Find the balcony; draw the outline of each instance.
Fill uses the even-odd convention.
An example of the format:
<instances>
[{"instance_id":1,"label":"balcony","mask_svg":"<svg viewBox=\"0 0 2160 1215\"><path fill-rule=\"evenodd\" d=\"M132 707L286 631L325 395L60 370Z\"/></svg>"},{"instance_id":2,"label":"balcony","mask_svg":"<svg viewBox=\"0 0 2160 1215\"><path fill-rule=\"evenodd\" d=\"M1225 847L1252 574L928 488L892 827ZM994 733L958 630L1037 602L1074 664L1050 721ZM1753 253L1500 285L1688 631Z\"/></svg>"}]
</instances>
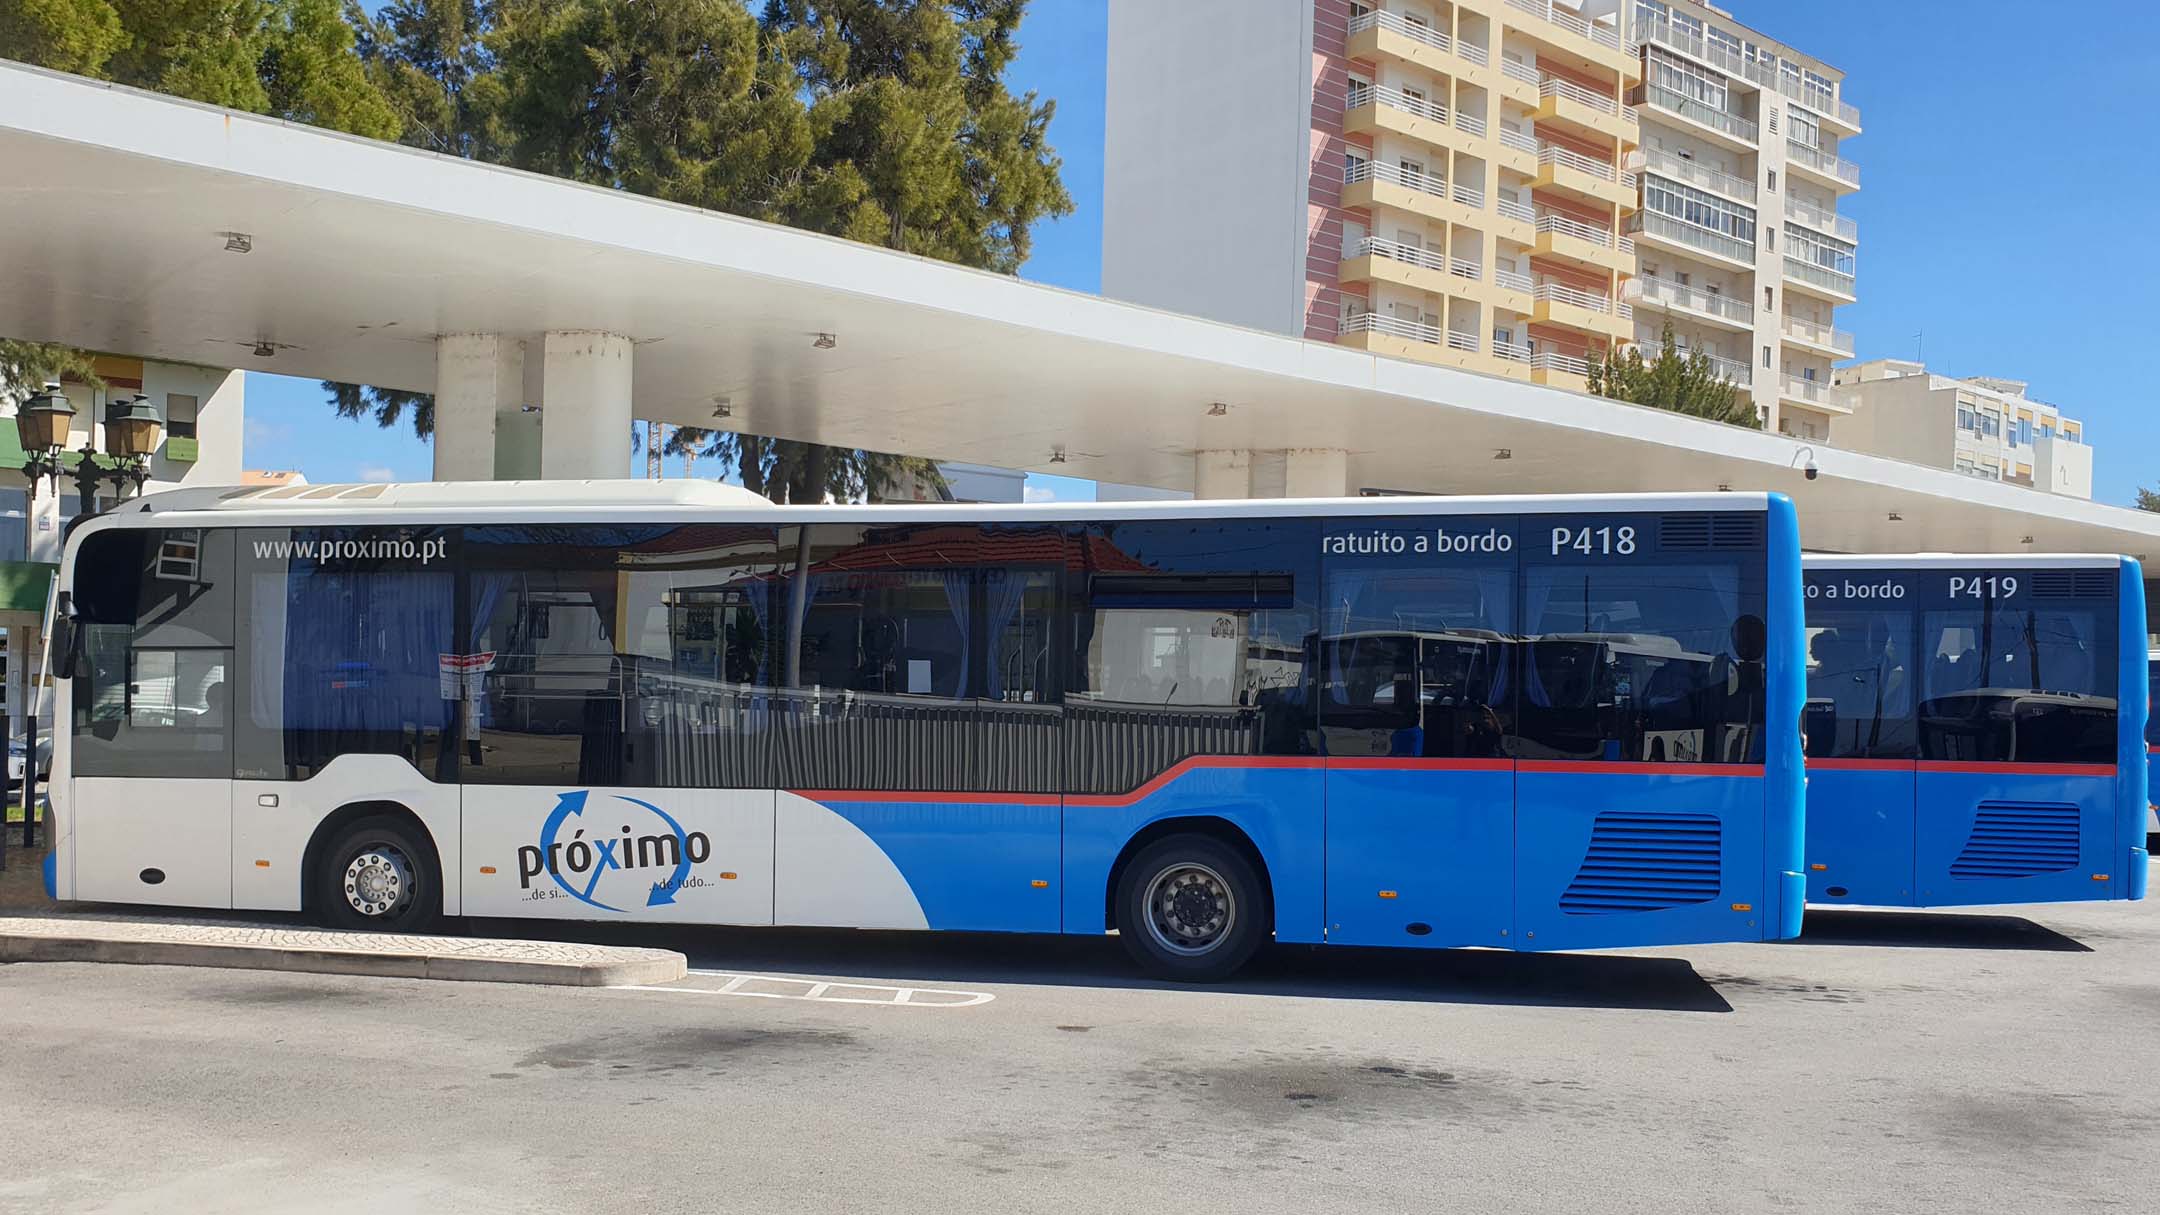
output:
<instances>
[{"instance_id":1,"label":"balcony","mask_svg":"<svg viewBox=\"0 0 2160 1215\"><path fill-rule=\"evenodd\" d=\"M1505 356L1517 352L1514 346L1487 356L1479 334L1432 325L1372 312L1342 318L1338 326L1338 344L1375 353L1464 368L1526 381L1531 378L1527 362Z\"/></svg>"},{"instance_id":2,"label":"balcony","mask_svg":"<svg viewBox=\"0 0 2160 1215\"><path fill-rule=\"evenodd\" d=\"M1734 267L1752 272L1755 266L1755 247L1752 242L1743 241L1655 212L1643 211L1630 218L1629 232L1640 239L1658 243L1682 253L1714 259Z\"/></svg>"},{"instance_id":3,"label":"balcony","mask_svg":"<svg viewBox=\"0 0 2160 1215\"><path fill-rule=\"evenodd\" d=\"M1848 415L1854 411L1849 399L1825 380L1782 375L1779 384L1779 395L1781 400L1825 413Z\"/></svg>"},{"instance_id":4,"label":"balcony","mask_svg":"<svg viewBox=\"0 0 2160 1215\"><path fill-rule=\"evenodd\" d=\"M1749 363L1702 352L1716 375L1741 389L1751 388L1753 369ZM1683 349L1682 354L1687 355L1691 353Z\"/></svg>"},{"instance_id":5,"label":"balcony","mask_svg":"<svg viewBox=\"0 0 2160 1215\"><path fill-rule=\"evenodd\" d=\"M1357 158L1346 164L1342 201L1344 206L1358 208L1389 207L1439 220L1495 230L1513 240L1528 244L1532 235L1522 226L1496 224L1485 211L1486 192L1426 173L1383 162Z\"/></svg>"},{"instance_id":6,"label":"balcony","mask_svg":"<svg viewBox=\"0 0 2160 1215\"><path fill-rule=\"evenodd\" d=\"M1635 264L1633 241L1618 236L1610 230L1563 215L1549 213L1537 216L1534 226L1534 253L1600 272L1612 271L1631 272Z\"/></svg>"},{"instance_id":7,"label":"balcony","mask_svg":"<svg viewBox=\"0 0 2160 1215\"><path fill-rule=\"evenodd\" d=\"M1376 10L1353 17L1349 23L1347 53L1353 58L1372 60L1385 56L1413 63L1428 70L1450 75L1460 74L1463 64L1484 68L1490 61L1485 48L1453 38L1445 32L1392 11Z\"/></svg>"},{"instance_id":8,"label":"balcony","mask_svg":"<svg viewBox=\"0 0 2160 1215\"><path fill-rule=\"evenodd\" d=\"M1786 218L1790 221L1849 242L1857 242L1857 226L1855 221L1834 211L1827 211L1789 197L1786 204Z\"/></svg>"},{"instance_id":9,"label":"balcony","mask_svg":"<svg viewBox=\"0 0 2160 1215\"><path fill-rule=\"evenodd\" d=\"M1601 95L1574 82L1555 77L1545 77L1539 84L1539 100L1533 115L1539 125L1556 125L1596 140L1618 139L1631 143L1639 141L1639 129L1632 112L1621 107L1615 98Z\"/></svg>"},{"instance_id":10,"label":"balcony","mask_svg":"<svg viewBox=\"0 0 2160 1215\"><path fill-rule=\"evenodd\" d=\"M1615 25L1588 21L1577 12L1546 0L1507 0L1507 8L1544 21L1546 26L1527 25L1512 19L1507 23L1527 34L1580 54L1605 67L1633 78L1640 75L1640 61L1625 50ZM1566 38L1553 37L1550 26L1566 33Z\"/></svg>"},{"instance_id":11,"label":"balcony","mask_svg":"<svg viewBox=\"0 0 2160 1215\"><path fill-rule=\"evenodd\" d=\"M1488 133L1485 119L1459 110L1451 115L1447 105L1389 86L1354 84L1349 91L1344 126L1345 132L1356 133L1384 130L1414 138L1440 148L1461 148L1483 155L1482 147L1467 147L1455 132L1481 139Z\"/></svg>"},{"instance_id":12,"label":"balcony","mask_svg":"<svg viewBox=\"0 0 2160 1215\"><path fill-rule=\"evenodd\" d=\"M1817 114L1841 134L1847 137L1861 133L1861 125L1857 108L1838 100L1834 93L1809 86L1805 81L1796 86L1781 80L1779 91Z\"/></svg>"},{"instance_id":13,"label":"balcony","mask_svg":"<svg viewBox=\"0 0 2160 1215\"><path fill-rule=\"evenodd\" d=\"M1839 157L1834 153L1795 139L1787 139L1787 159L1789 168L1802 171L1823 184L1841 192L1858 189L1860 185L1860 169L1854 162Z\"/></svg>"},{"instance_id":14,"label":"balcony","mask_svg":"<svg viewBox=\"0 0 2160 1215\"><path fill-rule=\"evenodd\" d=\"M1835 358L1853 358L1855 353L1855 339L1852 333L1789 316L1782 319L1782 332L1786 341Z\"/></svg>"},{"instance_id":15,"label":"balcony","mask_svg":"<svg viewBox=\"0 0 2160 1215\"><path fill-rule=\"evenodd\" d=\"M1538 102L1538 91L1543 77L1533 65L1522 61L1503 58L1499 66L1500 79L1497 83L1497 91L1502 95L1528 108L1535 108Z\"/></svg>"},{"instance_id":16,"label":"balcony","mask_svg":"<svg viewBox=\"0 0 2160 1215\"><path fill-rule=\"evenodd\" d=\"M1643 103L1663 112L1675 115L1693 124L1694 128L1716 142L1733 150L1749 152L1757 149L1759 131L1755 122L1655 84L1644 84L1639 92Z\"/></svg>"},{"instance_id":17,"label":"balcony","mask_svg":"<svg viewBox=\"0 0 2160 1215\"><path fill-rule=\"evenodd\" d=\"M1638 18L1635 27L1636 40L1654 42L1686 55L1735 79L1744 79L1760 84L1743 55L1678 26L1660 16L1648 19Z\"/></svg>"},{"instance_id":18,"label":"balcony","mask_svg":"<svg viewBox=\"0 0 2160 1215\"><path fill-rule=\"evenodd\" d=\"M1440 250L1369 236L1361 239L1338 266L1338 279L1344 282L1375 281L1388 282L1430 293L1468 298L1511 311L1528 312L1531 304L1528 279L1499 273L1488 279L1484 267L1476 261L1449 255Z\"/></svg>"},{"instance_id":19,"label":"balcony","mask_svg":"<svg viewBox=\"0 0 2160 1215\"><path fill-rule=\"evenodd\" d=\"M1645 153L1645 171L1700 188L1752 206L1759 196L1756 183L1665 152L1650 150Z\"/></svg>"},{"instance_id":20,"label":"balcony","mask_svg":"<svg viewBox=\"0 0 2160 1215\"><path fill-rule=\"evenodd\" d=\"M1806 294L1828 297L1835 302L1851 302L1856 299L1855 276L1788 256L1784 260L1784 276L1787 282L1795 285Z\"/></svg>"},{"instance_id":21,"label":"balcony","mask_svg":"<svg viewBox=\"0 0 2160 1215\"><path fill-rule=\"evenodd\" d=\"M1616 205L1632 209L1636 204L1636 175L1618 171L1613 165L1553 144L1543 144L1539 151L1533 185L1536 189L1549 189L1597 204Z\"/></svg>"},{"instance_id":22,"label":"balcony","mask_svg":"<svg viewBox=\"0 0 2160 1215\"><path fill-rule=\"evenodd\" d=\"M1587 376L1590 364L1587 358L1554 351L1540 351L1527 357L1531 370L1531 379L1535 383L1581 392L1588 392Z\"/></svg>"},{"instance_id":23,"label":"balcony","mask_svg":"<svg viewBox=\"0 0 2160 1215\"><path fill-rule=\"evenodd\" d=\"M1617 303L1608 296L1559 283L1549 282L1537 285L1533 291L1531 317L1535 321L1603 335L1617 341L1630 339L1633 335L1632 308L1624 303Z\"/></svg>"},{"instance_id":24,"label":"balcony","mask_svg":"<svg viewBox=\"0 0 2160 1215\"><path fill-rule=\"evenodd\" d=\"M1753 307L1745 300L1685 285L1661 277L1644 276L1633 279L1637 307L1653 308L1706 321L1721 327L1747 333L1753 330Z\"/></svg>"}]
</instances>

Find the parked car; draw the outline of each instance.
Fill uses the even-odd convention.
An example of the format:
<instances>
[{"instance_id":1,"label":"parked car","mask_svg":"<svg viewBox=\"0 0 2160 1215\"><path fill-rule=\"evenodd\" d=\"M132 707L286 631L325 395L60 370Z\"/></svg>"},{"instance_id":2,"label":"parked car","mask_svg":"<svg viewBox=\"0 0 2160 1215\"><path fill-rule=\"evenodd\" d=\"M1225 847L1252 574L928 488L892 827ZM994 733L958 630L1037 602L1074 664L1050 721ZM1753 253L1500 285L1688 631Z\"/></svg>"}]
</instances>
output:
<instances>
[{"instance_id":1,"label":"parked car","mask_svg":"<svg viewBox=\"0 0 2160 1215\"><path fill-rule=\"evenodd\" d=\"M24 741L18 737L8 741L8 784L10 788L19 787L23 781L26 749ZM38 777L41 783L49 778L52 759L52 747L49 735L41 733L37 743Z\"/></svg>"}]
</instances>

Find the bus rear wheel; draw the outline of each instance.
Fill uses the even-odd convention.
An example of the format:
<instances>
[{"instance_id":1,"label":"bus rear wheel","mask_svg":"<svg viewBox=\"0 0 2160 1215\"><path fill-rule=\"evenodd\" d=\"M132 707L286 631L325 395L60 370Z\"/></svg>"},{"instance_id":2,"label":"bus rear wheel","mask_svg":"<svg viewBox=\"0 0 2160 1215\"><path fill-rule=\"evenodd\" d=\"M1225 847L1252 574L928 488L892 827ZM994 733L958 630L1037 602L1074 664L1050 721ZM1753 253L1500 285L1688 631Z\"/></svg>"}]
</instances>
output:
<instances>
[{"instance_id":1,"label":"bus rear wheel","mask_svg":"<svg viewBox=\"0 0 2160 1215\"><path fill-rule=\"evenodd\" d=\"M407 821L387 814L358 819L341 830L321 852L314 880L313 902L319 917L331 927L405 933L428 931L439 922L441 911L441 882L438 862L423 833Z\"/></svg>"},{"instance_id":2,"label":"bus rear wheel","mask_svg":"<svg viewBox=\"0 0 2160 1215\"><path fill-rule=\"evenodd\" d=\"M1246 963L1266 937L1268 916L1264 889L1252 865L1237 850L1206 834L1179 834L1155 841L1131 859L1121 875L1116 902L1119 935L1129 953L1148 973L1186 982L1211 982L1227 978Z\"/></svg>"}]
</instances>

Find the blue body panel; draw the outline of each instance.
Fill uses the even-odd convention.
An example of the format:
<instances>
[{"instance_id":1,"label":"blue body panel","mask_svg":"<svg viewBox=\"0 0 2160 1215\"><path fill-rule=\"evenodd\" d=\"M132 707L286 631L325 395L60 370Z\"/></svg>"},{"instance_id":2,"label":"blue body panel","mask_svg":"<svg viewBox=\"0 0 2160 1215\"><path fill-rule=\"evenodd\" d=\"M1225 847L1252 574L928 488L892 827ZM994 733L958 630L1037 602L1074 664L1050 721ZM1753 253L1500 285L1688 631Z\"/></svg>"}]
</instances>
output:
<instances>
[{"instance_id":1,"label":"blue body panel","mask_svg":"<svg viewBox=\"0 0 2160 1215\"><path fill-rule=\"evenodd\" d=\"M1806 696L1805 601L1797 511L1789 498L1774 493L1769 499L1767 608L1771 619L1784 624L1770 633L1765 654L1765 739L1763 892L1757 908L1763 912L1761 939L1791 939L1800 935L1804 910L1804 855L1806 836L1806 778L1803 749L1798 740Z\"/></svg>"},{"instance_id":2,"label":"blue body panel","mask_svg":"<svg viewBox=\"0 0 2160 1215\"><path fill-rule=\"evenodd\" d=\"M1277 762L1226 757L1219 762L1192 761L1130 796L1067 795L1064 800L1063 927L1069 933L1099 934L1106 931L1106 891L1113 865L1129 841L1149 824L1170 818L1207 817L1225 819L1251 839L1264 861L1274 897L1276 940L1316 944L1324 939L1324 778L1318 759Z\"/></svg>"},{"instance_id":3,"label":"blue body panel","mask_svg":"<svg viewBox=\"0 0 2160 1215\"><path fill-rule=\"evenodd\" d=\"M1916 779L1916 891L1911 906L1948 906L2111 899L2118 854L2116 846L2116 775L2066 775L2042 770L2042 765L1933 766L1923 763ZM1991 856L1986 839L2012 823L2020 839L2011 857ZM2059 841L2051 849L2037 842L2044 837Z\"/></svg>"},{"instance_id":4,"label":"blue body panel","mask_svg":"<svg viewBox=\"0 0 2160 1215\"><path fill-rule=\"evenodd\" d=\"M858 828L879 846L909 884L931 930L1057 932L1060 928L1060 812L1054 797L1011 802L899 799L864 793L857 799L824 793L818 800ZM1031 880L1049 881L1049 888L1033 888Z\"/></svg>"},{"instance_id":5,"label":"blue body panel","mask_svg":"<svg viewBox=\"0 0 2160 1215\"><path fill-rule=\"evenodd\" d=\"M1542 950L1586 949L1633 945L1762 939L1775 936L1767 908L1780 891L1764 880L1764 778L1758 775L1685 775L1551 770L1562 765L1525 765L1518 771L1515 852L1515 948ZM1595 853L1622 858L1643 852L1661 852L1660 876L1646 883L1623 877L1597 882ZM1639 823L1684 820L1701 825L1692 840L1657 838L1627 828ZM1683 849L1694 857L1703 880L1682 886L1662 875L1689 867L1673 855Z\"/></svg>"},{"instance_id":6,"label":"blue body panel","mask_svg":"<svg viewBox=\"0 0 2160 1215\"><path fill-rule=\"evenodd\" d=\"M1515 847L1514 772L1508 760L1483 765L1331 760L1327 775L1327 940L1335 943L1440 947L1462 945L1511 946L1514 905L1513 874Z\"/></svg>"},{"instance_id":7,"label":"blue body panel","mask_svg":"<svg viewBox=\"0 0 2160 1215\"><path fill-rule=\"evenodd\" d=\"M1915 766L1908 760L1845 766L1823 760L1807 776L1807 896L1810 901L1839 904L1909 905L1915 896Z\"/></svg>"},{"instance_id":8,"label":"blue body panel","mask_svg":"<svg viewBox=\"0 0 2160 1215\"><path fill-rule=\"evenodd\" d=\"M2119 711L2122 717L2116 795L2116 855L2121 858L2112 870L2113 897L2142 900L2149 875L2145 844L2147 809L2151 798L2149 767L2151 756L2145 735L2151 708L2146 693L2150 685L2145 647L2150 643L2141 563L2125 557L2119 575L2118 600L2121 605L2121 633L2118 640Z\"/></svg>"}]
</instances>

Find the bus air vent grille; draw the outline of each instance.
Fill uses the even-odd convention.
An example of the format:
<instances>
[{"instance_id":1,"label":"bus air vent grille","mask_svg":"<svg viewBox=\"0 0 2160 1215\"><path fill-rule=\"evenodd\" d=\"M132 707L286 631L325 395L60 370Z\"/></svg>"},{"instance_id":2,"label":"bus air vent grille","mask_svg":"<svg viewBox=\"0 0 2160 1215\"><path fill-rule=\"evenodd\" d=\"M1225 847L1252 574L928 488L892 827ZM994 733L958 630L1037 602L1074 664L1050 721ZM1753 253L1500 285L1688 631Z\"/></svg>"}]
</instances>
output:
<instances>
[{"instance_id":1,"label":"bus air vent grille","mask_svg":"<svg viewBox=\"0 0 2160 1215\"><path fill-rule=\"evenodd\" d=\"M1720 822L1714 816L1686 814L1600 813L1595 820L1587 855L1560 900L1560 910L1569 915L1595 915L1651 911L1710 901L1718 896L1721 887Z\"/></svg>"},{"instance_id":2,"label":"bus air vent grille","mask_svg":"<svg viewBox=\"0 0 2160 1215\"><path fill-rule=\"evenodd\" d=\"M2032 576L2033 594L2041 598L2106 598L2110 593L2114 580L2113 574L2108 570L2088 569L2084 570L2046 570L2034 572Z\"/></svg>"},{"instance_id":3,"label":"bus air vent grille","mask_svg":"<svg viewBox=\"0 0 2160 1215\"><path fill-rule=\"evenodd\" d=\"M1989 801L1980 803L1972 829L1963 849L1951 866L1951 877L1961 880L2016 878L2071 870L2079 864L2081 815L2077 806L2069 804Z\"/></svg>"},{"instance_id":4,"label":"bus air vent grille","mask_svg":"<svg viewBox=\"0 0 2160 1215\"><path fill-rule=\"evenodd\" d=\"M1762 513L1730 512L1666 515L1660 519L1659 537L1661 546L1668 550L1699 550L1747 551L1761 547L1765 542L1765 517Z\"/></svg>"}]
</instances>

